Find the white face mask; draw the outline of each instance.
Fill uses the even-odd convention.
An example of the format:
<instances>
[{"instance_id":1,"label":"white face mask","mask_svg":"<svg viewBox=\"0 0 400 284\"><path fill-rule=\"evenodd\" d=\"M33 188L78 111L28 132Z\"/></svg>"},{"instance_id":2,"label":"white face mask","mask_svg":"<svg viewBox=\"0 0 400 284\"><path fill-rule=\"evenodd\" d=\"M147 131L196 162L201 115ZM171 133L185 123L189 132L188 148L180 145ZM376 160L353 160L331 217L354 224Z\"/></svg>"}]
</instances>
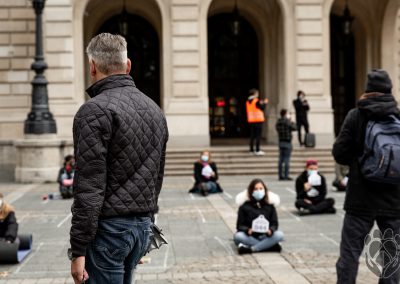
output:
<instances>
[{"instance_id":1,"label":"white face mask","mask_svg":"<svg viewBox=\"0 0 400 284\"><path fill-rule=\"evenodd\" d=\"M202 154L201 159L203 162L208 162L209 158L207 155L203 155Z\"/></svg>"}]
</instances>

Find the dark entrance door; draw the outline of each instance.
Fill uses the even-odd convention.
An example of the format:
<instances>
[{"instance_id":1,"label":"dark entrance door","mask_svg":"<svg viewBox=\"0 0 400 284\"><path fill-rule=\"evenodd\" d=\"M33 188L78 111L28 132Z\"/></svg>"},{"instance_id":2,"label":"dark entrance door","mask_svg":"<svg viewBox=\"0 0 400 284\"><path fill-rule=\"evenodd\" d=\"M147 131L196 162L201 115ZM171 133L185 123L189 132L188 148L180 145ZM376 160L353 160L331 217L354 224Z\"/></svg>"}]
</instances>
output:
<instances>
[{"instance_id":1,"label":"dark entrance door","mask_svg":"<svg viewBox=\"0 0 400 284\"><path fill-rule=\"evenodd\" d=\"M132 69L130 73L134 80L137 87L144 93L160 105L160 83L159 42L157 32L148 21L139 16L131 14L127 14L124 18L126 22L126 26L127 36L125 36L128 44L128 56L132 62ZM97 34L104 32L115 34L121 34L120 30L121 22L121 16L117 15L109 19L102 25Z\"/></svg>"},{"instance_id":2,"label":"dark entrance door","mask_svg":"<svg viewBox=\"0 0 400 284\"><path fill-rule=\"evenodd\" d=\"M248 90L252 88L258 88L258 80L259 76L258 45L257 35L251 25L244 19L240 17L239 19L240 26L239 33L234 33L233 28L233 18L232 14L219 14L208 18L208 63L209 85L210 127L211 137L245 137L249 135L249 129L247 124L245 103L248 95Z\"/></svg>"},{"instance_id":3,"label":"dark entrance door","mask_svg":"<svg viewBox=\"0 0 400 284\"><path fill-rule=\"evenodd\" d=\"M352 33L345 35L343 31L342 21L342 17L334 15L331 15L330 23L331 29L330 33L331 39L331 83L332 105L334 112L334 123L335 137L339 134L341 126L349 110L354 108L356 95L355 92L355 54L354 37Z\"/></svg>"}]
</instances>

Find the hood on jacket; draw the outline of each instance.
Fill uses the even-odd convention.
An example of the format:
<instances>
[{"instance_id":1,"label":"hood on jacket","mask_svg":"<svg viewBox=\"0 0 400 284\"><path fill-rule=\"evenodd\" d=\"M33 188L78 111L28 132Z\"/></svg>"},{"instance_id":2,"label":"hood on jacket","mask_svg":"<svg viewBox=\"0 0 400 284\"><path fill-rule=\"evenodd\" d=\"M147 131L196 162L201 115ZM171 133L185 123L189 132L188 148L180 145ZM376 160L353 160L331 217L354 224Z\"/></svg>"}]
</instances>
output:
<instances>
[{"instance_id":1,"label":"hood on jacket","mask_svg":"<svg viewBox=\"0 0 400 284\"><path fill-rule=\"evenodd\" d=\"M392 94L377 93L375 92L373 93L367 93L363 94L357 103L357 107L370 118L371 117L376 118L380 118L389 115L400 115L400 111L397 107L397 103L395 99Z\"/></svg>"}]
</instances>

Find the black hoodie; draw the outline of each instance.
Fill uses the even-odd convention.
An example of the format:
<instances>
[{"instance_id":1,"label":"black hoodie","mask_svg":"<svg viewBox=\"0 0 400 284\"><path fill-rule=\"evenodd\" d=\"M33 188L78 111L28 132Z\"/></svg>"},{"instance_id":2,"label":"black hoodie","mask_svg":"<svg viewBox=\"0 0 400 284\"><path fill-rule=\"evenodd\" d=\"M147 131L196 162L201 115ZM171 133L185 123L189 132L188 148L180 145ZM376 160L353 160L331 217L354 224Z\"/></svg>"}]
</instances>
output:
<instances>
[{"instance_id":1,"label":"black hoodie","mask_svg":"<svg viewBox=\"0 0 400 284\"><path fill-rule=\"evenodd\" d=\"M366 123L370 120L378 120L392 114L400 116L399 110L397 107L397 103L391 94L370 93L362 96L357 105L357 108L350 110L346 117L339 134L333 146L332 152L335 159L338 163L350 166L349 181L344 206L345 211L350 214L376 216L396 217L400 218L400 185L378 183L365 180L360 171L358 159L363 153Z\"/></svg>"}]
</instances>

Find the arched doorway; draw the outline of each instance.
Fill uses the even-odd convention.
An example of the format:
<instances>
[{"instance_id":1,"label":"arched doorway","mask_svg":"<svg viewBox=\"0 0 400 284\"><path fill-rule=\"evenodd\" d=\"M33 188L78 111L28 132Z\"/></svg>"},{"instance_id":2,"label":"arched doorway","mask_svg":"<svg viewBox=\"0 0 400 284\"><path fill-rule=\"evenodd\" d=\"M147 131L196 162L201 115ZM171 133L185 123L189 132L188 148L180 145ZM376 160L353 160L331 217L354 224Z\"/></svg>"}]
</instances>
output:
<instances>
[{"instance_id":1,"label":"arched doorway","mask_svg":"<svg viewBox=\"0 0 400 284\"><path fill-rule=\"evenodd\" d=\"M345 117L350 109L352 109L355 105L355 47L353 30L346 34L343 30L343 17L335 15L331 15L330 19L331 23L330 27L331 47L331 81L332 107L334 111L334 127L335 137L339 134L340 129Z\"/></svg>"},{"instance_id":2,"label":"arched doorway","mask_svg":"<svg viewBox=\"0 0 400 284\"><path fill-rule=\"evenodd\" d=\"M229 13L219 13L208 18L208 69L209 91L210 129L210 133L211 137L245 137L249 135L249 131L247 125L245 103L249 89L254 88L259 88L259 73L258 42L257 35L251 24L242 17Z\"/></svg>"},{"instance_id":3,"label":"arched doorway","mask_svg":"<svg viewBox=\"0 0 400 284\"><path fill-rule=\"evenodd\" d=\"M160 69L159 42L157 33L153 26L145 19L137 15L125 13L127 14L113 16L104 22L96 34L107 32L114 34L121 34L121 29L125 29L124 33L128 44L128 56L132 62L132 67L130 75L134 78L136 86L144 93L160 105Z\"/></svg>"},{"instance_id":4,"label":"arched doorway","mask_svg":"<svg viewBox=\"0 0 400 284\"><path fill-rule=\"evenodd\" d=\"M334 0L331 7L330 19L331 65L331 83L332 107L334 111L335 133L337 135L348 111L355 106L357 100L365 90L366 74L373 68L382 68L382 63L381 56L382 52L381 43L383 22L388 0L377 1L367 0ZM373 17L374 21L369 20Z\"/></svg>"}]
</instances>

